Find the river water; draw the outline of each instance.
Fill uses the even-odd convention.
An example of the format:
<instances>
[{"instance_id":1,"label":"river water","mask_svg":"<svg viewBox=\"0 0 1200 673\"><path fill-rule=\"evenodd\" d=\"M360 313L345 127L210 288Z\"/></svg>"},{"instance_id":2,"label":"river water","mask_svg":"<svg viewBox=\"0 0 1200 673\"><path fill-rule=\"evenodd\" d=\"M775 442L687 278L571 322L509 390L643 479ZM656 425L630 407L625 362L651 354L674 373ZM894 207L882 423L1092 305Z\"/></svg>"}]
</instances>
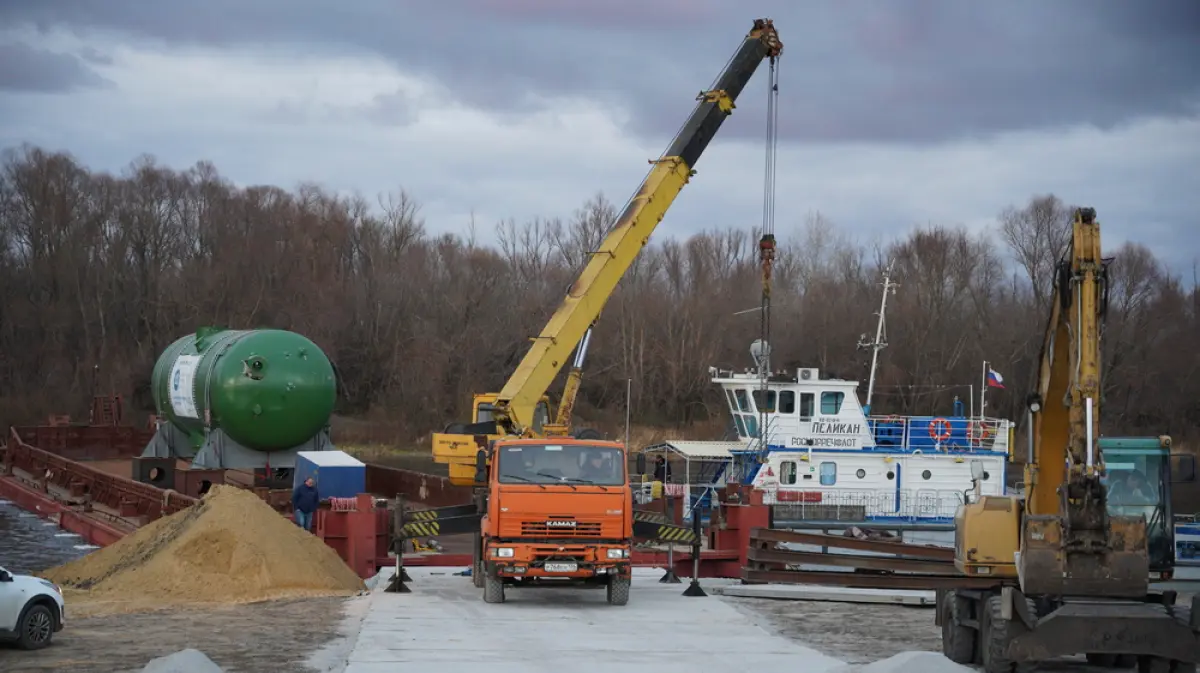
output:
<instances>
[{"instance_id":1,"label":"river water","mask_svg":"<svg viewBox=\"0 0 1200 673\"><path fill-rule=\"evenodd\" d=\"M55 523L20 509L10 502L0 499L0 565L17 574L35 573L83 556L97 547L88 544L78 535L61 530Z\"/></svg>"}]
</instances>

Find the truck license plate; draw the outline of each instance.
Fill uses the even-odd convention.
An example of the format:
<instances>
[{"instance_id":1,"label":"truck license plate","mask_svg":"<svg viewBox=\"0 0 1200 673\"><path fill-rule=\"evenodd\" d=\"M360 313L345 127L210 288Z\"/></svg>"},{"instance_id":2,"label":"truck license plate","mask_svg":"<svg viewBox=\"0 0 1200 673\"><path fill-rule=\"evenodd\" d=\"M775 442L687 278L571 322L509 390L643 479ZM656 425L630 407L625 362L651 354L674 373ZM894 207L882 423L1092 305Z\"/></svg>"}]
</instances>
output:
<instances>
[{"instance_id":1,"label":"truck license plate","mask_svg":"<svg viewBox=\"0 0 1200 673\"><path fill-rule=\"evenodd\" d=\"M547 562L544 567L547 572L562 573L568 573L577 571L578 567L576 563L570 562Z\"/></svg>"}]
</instances>

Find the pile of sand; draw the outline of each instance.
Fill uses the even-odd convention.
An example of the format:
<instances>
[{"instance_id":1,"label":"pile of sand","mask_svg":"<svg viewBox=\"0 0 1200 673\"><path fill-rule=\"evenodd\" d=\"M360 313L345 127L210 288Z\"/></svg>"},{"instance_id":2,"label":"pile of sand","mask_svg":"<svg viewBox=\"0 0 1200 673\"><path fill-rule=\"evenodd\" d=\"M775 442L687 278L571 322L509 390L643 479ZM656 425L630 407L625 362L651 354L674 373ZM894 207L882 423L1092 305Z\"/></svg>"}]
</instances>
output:
<instances>
[{"instance_id":1,"label":"pile of sand","mask_svg":"<svg viewBox=\"0 0 1200 673\"><path fill-rule=\"evenodd\" d=\"M279 598L350 595L364 589L364 583L329 546L276 512L251 491L218 484L195 506L155 521L107 547L72 562L45 571L42 576L69 589L86 590L86 600L108 603L112 612L188 603L242 603Z\"/></svg>"}]
</instances>

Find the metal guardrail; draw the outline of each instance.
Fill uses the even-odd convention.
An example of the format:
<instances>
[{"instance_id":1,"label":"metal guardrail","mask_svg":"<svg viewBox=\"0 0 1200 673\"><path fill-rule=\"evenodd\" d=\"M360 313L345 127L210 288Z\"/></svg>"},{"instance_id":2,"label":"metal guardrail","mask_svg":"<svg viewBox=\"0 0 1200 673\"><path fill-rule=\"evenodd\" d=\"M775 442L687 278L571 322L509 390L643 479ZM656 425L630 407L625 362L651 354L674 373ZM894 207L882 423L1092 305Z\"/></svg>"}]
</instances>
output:
<instances>
[{"instance_id":1,"label":"metal guardrail","mask_svg":"<svg viewBox=\"0 0 1200 673\"><path fill-rule=\"evenodd\" d=\"M17 468L39 484L53 485L90 503L99 503L120 513L132 510L148 521L183 510L196 503L197 499L172 491L164 491L153 486L103 472L25 443L15 430L11 431L4 457L5 473Z\"/></svg>"}]
</instances>

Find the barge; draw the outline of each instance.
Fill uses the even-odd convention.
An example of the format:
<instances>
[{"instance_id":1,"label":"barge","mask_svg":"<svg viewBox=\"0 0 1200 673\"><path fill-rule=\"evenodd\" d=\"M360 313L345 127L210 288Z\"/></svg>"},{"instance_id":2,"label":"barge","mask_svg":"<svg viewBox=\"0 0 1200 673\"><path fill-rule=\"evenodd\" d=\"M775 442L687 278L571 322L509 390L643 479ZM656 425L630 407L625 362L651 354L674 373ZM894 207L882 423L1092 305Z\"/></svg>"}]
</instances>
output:
<instances>
[{"instance_id":1,"label":"barge","mask_svg":"<svg viewBox=\"0 0 1200 673\"><path fill-rule=\"evenodd\" d=\"M90 545L106 546L154 520L190 507L214 484L228 484L252 490L277 511L290 518L291 473L290 469L196 469L190 461L141 454L155 431L121 424L121 399L109 396L94 398L89 423L73 423L68 416L54 416L47 425L11 427L0 444L0 498L57 523L64 530L78 535ZM452 484L448 478L404 469L365 463L365 492L353 498L333 498L314 517L314 532L365 578L375 575L378 569L395 563L394 542L395 506L402 501L405 511L472 504L472 489ZM471 534L439 537L435 545L418 545L403 554L403 565L471 566ZM652 545L635 552L635 565L654 567L678 566L682 572L692 555L682 551L673 554ZM705 550L701 558L718 562L736 551ZM672 518L681 524L682 512L675 511ZM637 507L654 512L654 504Z\"/></svg>"}]
</instances>

